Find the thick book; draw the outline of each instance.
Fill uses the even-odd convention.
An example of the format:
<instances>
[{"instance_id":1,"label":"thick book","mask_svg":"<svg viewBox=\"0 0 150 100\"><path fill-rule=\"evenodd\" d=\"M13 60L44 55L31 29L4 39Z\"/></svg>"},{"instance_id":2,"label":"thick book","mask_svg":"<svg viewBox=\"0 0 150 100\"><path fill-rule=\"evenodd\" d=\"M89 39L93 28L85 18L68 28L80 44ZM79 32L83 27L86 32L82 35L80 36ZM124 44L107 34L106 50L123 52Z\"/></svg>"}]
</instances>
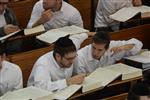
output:
<instances>
[{"instance_id":1,"label":"thick book","mask_svg":"<svg viewBox=\"0 0 150 100\"><path fill-rule=\"evenodd\" d=\"M22 30L17 30L19 31L16 31L7 35L6 35L2 37L0 37L0 41L6 40L8 38L12 36L13 36L21 31Z\"/></svg>"},{"instance_id":2,"label":"thick book","mask_svg":"<svg viewBox=\"0 0 150 100\"><path fill-rule=\"evenodd\" d=\"M142 76L142 70L137 68L132 67L121 63L116 63L118 64L115 64L103 67L104 68L99 67L101 68L98 68L88 76L85 78L85 82L83 84L82 92L86 92L94 89L102 89L114 80L120 76L121 76L121 80L124 80L133 78L137 77Z\"/></svg>"},{"instance_id":3,"label":"thick book","mask_svg":"<svg viewBox=\"0 0 150 100\"><path fill-rule=\"evenodd\" d=\"M24 35L28 35L35 34L40 32L44 32L45 30L44 26L42 25L38 25L40 26L37 26L33 28L21 30L16 31L6 35L2 37L0 37L0 41L5 40L15 35L20 33L24 33Z\"/></svg>"},{"instance_id":4,"label":"thick book","mask_svg":"<svg viewBox=\"0 0 150 100\"><path fill-rule=\"evenodd\" d=\"M142 76L142 70L138 68L133 67L125 64L119 63L112 65L106 67L107 69L121 73L122 77L121 76L121 80L125 80L133 78Z\"/></svg>"},{"instance_id":5,"label":"thick book","mask_svg":"<svg viewBox=\"0 0 150 100\"><path fill-rule=\"evenodd\" d=\"M53 100L54 96L52 92L48 91L35 87L31 86L32 87L23 88L12 92L8 92L1 97L0 96L0 100Z\"/></svg>"},{"instance_id":6,"label":"thick book","mask_svg":"<svg viewBox=\"0 0 150 100\"><path fill-rule=\"evenodd\" d=\"M84 82L83 85L82 90L83 94L85 92L87 92L91 90L98 89L102 89L107 85L120 76L121 76L121 73L119 72L114 71L104 68L98 67L100 68L98 68L94 71L88 76L86 77Z\"/></svg>"},{"instance_id":7,"label":"thick book","mask_svg":"<svg viewBox=\"0 0 150 100\"><path fill-rule=\"evenodd\" d=\"M71 26L67 26L60 28L56 29L52 29L46 32L45 33L38 36L36 38L40 40L48 43L52 43L56 41L58 38L63 37L70 34L70 35L84 33L90 32L87 30L74 25Z\"/></svg>"},{"instance_id":8,"label":"thick book","mask_svg":"<svg viewBox=\"0 0 150 100\"><path fill-rule=\"evenodd\" d=\"M147 64L145 63L150 63L150 51L145 51L141 53L133 56L125 57L125 59L129 59L137 62L143 63Z\"/></svg>"},{"instance_id":9,"label":"thick book","mask_svg":"<svg viewBox=\"0 0 150 100\"><path fill-rule=\"evenodd\" d=\"M111 19L121 22L124 22L132 18L139 13L141 13L141 17L150 17L150 7L146 6L142 5L144 6L136 7L125 7L119 10L115 13L109 16Z\"/></svg>"},{"instance_id":10,"label":"thick book","mask_svg":"<svg viewBox=\"0 0 150 100\"><path fill-rule=\"evenodd\" d=\"M144 51L136 55L127 57L124 58L125 62L130 65L137 65L137 66L145 71L146 70L150 70L150 51L146 50L148 51Z\"/></svg>"},{"instance_id":11,"label":"thick book","mask_svg":"<svg viewBox=\"0 0 150 100\"><path fill-rule=\"evenodd\" d=\"M37 26L32 28L26 29L24 29L24 35L29 35L41 32L44 32L45 30L44 26L42 25Z\"/></svg>"},{"instance_id":12,"label":"thick book","mask_svg":"<svg viewBox=\"0 0 150 100\"><path fill-rule=\"evenodd\" d=\"M61 99L59 98L67 99L65 98L64 97L64 96L68 98L73 94L79 90L81 88L82 88L82 92L84 93L92 90L99 89L99 90L104 88L105 87L110 83L119 77L121 77L121 80L125 80L133 78L142 76L142 70L137 68L132 67L121 63L116 63L118 64L115 64L103 67L103 68L100 67L98 68L86 77L85 78L85 79L82 85L78 85L68 86L66 89L59 92L58 92L57 96L57 100L58 98Z\"/></svg>"}]
</instances>

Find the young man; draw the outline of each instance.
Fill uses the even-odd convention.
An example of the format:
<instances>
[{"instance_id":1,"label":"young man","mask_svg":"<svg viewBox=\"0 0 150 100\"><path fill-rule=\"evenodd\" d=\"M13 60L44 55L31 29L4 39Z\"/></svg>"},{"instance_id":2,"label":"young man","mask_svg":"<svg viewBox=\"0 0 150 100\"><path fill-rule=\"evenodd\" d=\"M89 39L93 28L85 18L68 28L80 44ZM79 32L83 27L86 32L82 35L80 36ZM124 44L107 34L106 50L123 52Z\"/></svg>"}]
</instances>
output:
<instances>
[{"instance_id":1,"label":"young man","mask_svg":"<svg viewBox=\"0 0 150 100\"><path fill-rule=\"evenodd\" d=\"M11 91L22 88L23 86L22 73L19 67L20 66L18 66L15 64L9 62L5 60L5 53L4 55L5 51L5 47L3 43L2 45L0 42L0 96L4 94L9 91Z\"/></svg>"},{"instance_id":2,"label":"young man","mask_svg":"<svg viewBox=\"0 0 150 100\"><path fill-rule=\"evenodd\" d=\"M58 28L66 26L75 25L81 27L83 27L83 22L80 14L78 10L71 5L62 0L41 0L37 2L34 7L32 12L30 20L27 27L31 28L32 27L42 24L44 24L45 28L48 30L56 28Z\"/></svg>"},{"instance_id":3,"label":"young man","mask_svg":"<svg viewBox=\"0 0 150 100\"><path fill-rule=\"evenodd\" d=\"M8 8L9 0L0 0L0 37L5 35L8 34L9 34L18 30L19 30L19 27L17 26L17 22L15 17L10 9Z\"/></svg>"},{"instance_id":4,"label":"young man","mask_svg":"<svg viewBox=\"0 0 150 100\"><path fill-rule=\"evenodd\" d=\"M0 37L7 35L18 30L20 30L20 27L19 29L18 24L15 16L11 10L12 9L8 8L9 2L9 0L0 0ZM20 40L14 40L16 41L12 41L6 44L8 45L6 46L7 48L8 53L13 53L21 50L22 41Z\"/></svg>"},{"instance_id":5,"label":"young man","mask_svg":"<svg viewBox=\"0 0 150 100\"><path fill-rule=\"evenodd\" d=\"M81 43L87 38L87 34L85 33L77 35L76 35L68 37L69 36L59 38L55 43L54 48L54 50L45 54L38 59L34 65L28 81L28 86L32 86L31 85L35 86L51 91L55 91L63 89L68 86L72 84L80 84L83 82L84 78L84 74L80 74L72 77L73 67L77 67L73 65L75 59L77 55L77 49L79 49Z\"/></svg>"},{"instance_id":6,"label":"young man","mask_svg":"<svg viewBox=\"0 0 150 100\"><path fill-rule=\"evenodd\" d=\"M146 84L142 82L138 83L137 83L132 87L131 88L129 91L128 95L127 100L150 100L150 91L147 84Z\"/></svg>"},{"instance_id":7,"label":"young man","mask_svg":"<svg viewBox=\"0 0 150 100\"><path fill-rule=\"evenodd\" d=\"M96 68L101 67L102 67L113 64L117 61L126 56L134 55L138 53L141 49L143 44L138 40L134 38L131 39L126 41L110 41L110 37L109 37L108 33L100 31L101 32L97 32L93 37L93 43L79 50L78 51L78 55L75 65L78 67L75 67L75 73L85 73L87 74L93 72Z\"/></svg>"},{"instance_id":8,"label":"young man","mask_svg":"<svg viewBox=\"0 0 150 100\"><path fill-rule=\"evenodd\" d=\"M136 6L140 6L142 4L141 1L142 0L99 0L98 3L96 11L95 24L96 25L94 25L96 29L103 31L107 30L108 31L115 31L119 30L119 22L116 21L109 18L110 15L113 14L119 10L124 7Z\"/></svg>"}]
</instances>

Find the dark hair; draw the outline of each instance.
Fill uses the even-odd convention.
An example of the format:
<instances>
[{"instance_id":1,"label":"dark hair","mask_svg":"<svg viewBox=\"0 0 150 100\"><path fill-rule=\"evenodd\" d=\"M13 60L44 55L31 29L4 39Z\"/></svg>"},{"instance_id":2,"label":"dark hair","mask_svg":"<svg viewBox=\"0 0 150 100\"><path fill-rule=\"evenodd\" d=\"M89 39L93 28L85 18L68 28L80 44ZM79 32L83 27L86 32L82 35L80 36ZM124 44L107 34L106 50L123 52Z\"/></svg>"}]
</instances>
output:
<instances>
[{"instance_id":1,"label":"dark hair","mask_svg":"<svg viewBox=\"0 0 150 100\"><path fill-rule=\"evenodd\" d=\"M147 84L143 82L139 82L141 83L136 83L129 91L128 95L127 100L140 100L140 96L150 96L150 92Z\"/></svg>"},{"instance_id":2,"label":"dark hair","mask_svg":"<svg viewBox=\"0 0 150 100\"><path fill-rule=\"evenodd\" d=\"M75 52L76 50L76 48L74 44L70 38L69 40L69 34L68 36L62 37L57 40L54 45L54 50L53 55L55 56L56 53L60 54L62 57L66 54L71 52Z\"/></svg>"},{"instance_id":3,"label":"dark hair","mask_svg":"<svg viewBox=\"0 0 150 100\"><path fill-rule=\"evenodd\" d=\"M101 31L97 31L95 35L93 37L93 42L97 44L106 44L105 48L108 49L110 42L110 37L108 33L109 32Z\"/></svg>"}]
</instances>

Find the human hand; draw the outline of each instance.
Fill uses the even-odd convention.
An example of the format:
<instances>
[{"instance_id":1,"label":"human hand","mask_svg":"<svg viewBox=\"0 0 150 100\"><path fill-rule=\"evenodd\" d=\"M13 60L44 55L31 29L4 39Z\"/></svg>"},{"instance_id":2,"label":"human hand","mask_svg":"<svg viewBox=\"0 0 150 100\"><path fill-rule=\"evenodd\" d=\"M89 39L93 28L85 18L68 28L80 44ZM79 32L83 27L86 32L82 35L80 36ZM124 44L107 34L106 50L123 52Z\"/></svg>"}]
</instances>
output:
<instances>
[{"instance_id":1,"label":"human hand","mask_svg":"<svg viewBox=\"0 0 150 100\"><path fill-rule=\"evenodd\" d=\"M53 14L53 13L50 9L48 10L47 10L43 12L42 13L40 20L43 24L44 23L48 21L52 18Z\"/></svg>"},{"instance_id":2,"label":"human hand","mask_svg":"<svg viewBox=\"0 0 150 100\"><path fill-rule=\"evenodd\" d=\"M21 29L17 26L10 24L4 26L4 30L5 34L9 34L16 31L20 30Z\"/></svg>"},{"instance_id":3,"label":"human hand","mask_svg":"<svg viewBox=\"0 0 150 100\"><path fill-rule=\"evenodd\" d=\"M84 80L85 76L85 74L79 74L77 75L76 75L72 77L71 78L66 80L67 82L67 84L68 86L74 84L82 84Z\"/></svg>"}]
</instances>

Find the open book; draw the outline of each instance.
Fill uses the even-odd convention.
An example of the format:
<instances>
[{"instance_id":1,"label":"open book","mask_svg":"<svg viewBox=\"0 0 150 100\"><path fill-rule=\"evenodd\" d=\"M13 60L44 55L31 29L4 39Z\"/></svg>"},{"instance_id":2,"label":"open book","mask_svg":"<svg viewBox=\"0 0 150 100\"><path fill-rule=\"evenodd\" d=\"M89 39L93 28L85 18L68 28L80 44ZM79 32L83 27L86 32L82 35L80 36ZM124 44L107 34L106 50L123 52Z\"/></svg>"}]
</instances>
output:
<instances>
[{"instance_id":1,"label":"open book","mask_svg":"<svg viewBox=\"0 0 150 100\"><path fill-rule=\"evenodd\" d=\"M125 59L127 59L132 60L138 62L143 63L147 64L145 63L150 63L150 51L145 51L137 55L133 56L125 57Z\"/></svg>"},{"instance_id":2,"label":"open book","mask_svg":"<svg viewBox=\"0 0 150 100\"><path fill-rule=\"evenodd\" d=\"M143 16L148 17L150 17L150 7L146 6L142 5L144 6L136 7L125 7L119 10L115 13L109 16L111 19L121 22L124 22L130 19L136 15L141 12L141 17L143 13Z\"/></svg>"},{"instance_id":3,"label":"open book","mask_svg":"<svg viewBox=\"0 0 150 100\"><path fill-rule=\"evenodd\" d=\"M150 51L144 51L136 55L127 57L124 58L126 62L130 64L131 65L135 64L136 63L137 64L139 68L143 69L143 71L148 70L150 70Z\"/></svg>"},{"instance_id":4,"label":"open book","mask_svg":"<svg viewBox=\"0 0 150 100\"><path fill-rule=\"evenodd\" d=\"M102 67L98 68L88 76L86 77L85 82L83 85L82 92L84 92L92 90L98 88L100 89L106 86L111 82L117 78L117 77L121 75L122 76L121 79L124 80L133 78L137 77L142 76L142 70L137 68L132 67L121 63L116 63L118 64L115 64L101 68Z\"/></svg>"},{"instance_id":5,"label":"open book","mask_svg":"<svg viewBox=\"0 0 150 100\"><path fill-rule=\"evenodd\" d=\"M83 93L96 89L102 89L110 83L120 76L121 76L121 79L124 80L133 78L137 77L142 76L142 70L137 68L132 67L121 63L117 63L119 64L115 64L101 68L101 67L98 68L85 78L85 80L82 85L73 85L69 86L63 90L59 92L57 92L57 99L59 98L66 99L65 97L69 98L70 96L80 89L80 87L82 87L82 91Z\"/></svg>"},{"instance_id":6,"label":"open book","mask_svg":"<svg viewBox=\"0 0 150 100\"><path fill-rule=\"evenodd\" d=\"M81 89L81 85L72 85L60 91L55 92L53 93L49 91L45 90L35 87L32 86L17 90L12 92L8 92L2 96L1 95L0 100L48 100L59 99L63 100L67 99L72 95L78 90L79 90L80 87Z\"/></svg>"},{"instance_id":7,"label":"open book","mask_svg":"<svg viewBox=\"0 0 150 100\"><path fill-rule=\"evenodd\" d=\"M67 26L60 28L56 29L52 29L43 34L42 34L38 36L37 35L37 39L38 39L45 42L50 43L51 43L55 42L58 38L63 37L70 34L77 34L89 32L88 30L81 28L73 25L71 26Z\"/></svg>"},{"instance_id":8,"label":"open book","mask_svg":"<svg viewBox=\"0 0 150 100\"><path fill-rule=\"evenodd\" d=\"M54 96L53 98L53 93L49 91L43 90L39 88L31 86L32 87L29 87L21 89L11 92L9 92L5 94L1 97L0 96L0 100L53 100Z\"/></svg>"},{"instance_id":9,"label":"open book","mask_svg":"<svg viewBox=\"0 0 150 100\"><path fill-rule=\"evenodd\" d=\"M2 37L0 37L0 41L4 40L20 32L20 30L16 31L7 35L6 35Z\"/></svg>"},{"instance_id":10,"label":"open book","mask_svg":"<svg viewBox=\"0 0 150 100\"><path fill-rule=\"evenodd\" d=\"M40 32L44 32L45 30L45 29L43 25L38 25L40 26L37 26L33 28L21 30L16 31L2 37L0 37L0 41L3 40L4 40L8 38L17 34L22 33L22 31L24 31L24 35L29 35Z\"/></svg>"},{"instance_id":11,"label":"open book","mask_svg":"<svg viewBox=\"0 0 150 100\"><path fill-rule=\"evenodd\" d=\"M113 71L120 72L122 76L121 79L124 80L133 78L142 76L142 70L138 68L133 67L125 64L119 63L105 67L108 69Z\"/></svg>"},{"instance_id":12,"label":"open book","mask_svg":"<svg viewBox=\"0 0 150 100\"><path fill-rule=\"evenodd\" d=\"M40 32L44 32L45 30L44 26L42 25L37 26L32 28L26 29L24 31L24 35L29 35Z\"/></svg>"}]
</instances>

